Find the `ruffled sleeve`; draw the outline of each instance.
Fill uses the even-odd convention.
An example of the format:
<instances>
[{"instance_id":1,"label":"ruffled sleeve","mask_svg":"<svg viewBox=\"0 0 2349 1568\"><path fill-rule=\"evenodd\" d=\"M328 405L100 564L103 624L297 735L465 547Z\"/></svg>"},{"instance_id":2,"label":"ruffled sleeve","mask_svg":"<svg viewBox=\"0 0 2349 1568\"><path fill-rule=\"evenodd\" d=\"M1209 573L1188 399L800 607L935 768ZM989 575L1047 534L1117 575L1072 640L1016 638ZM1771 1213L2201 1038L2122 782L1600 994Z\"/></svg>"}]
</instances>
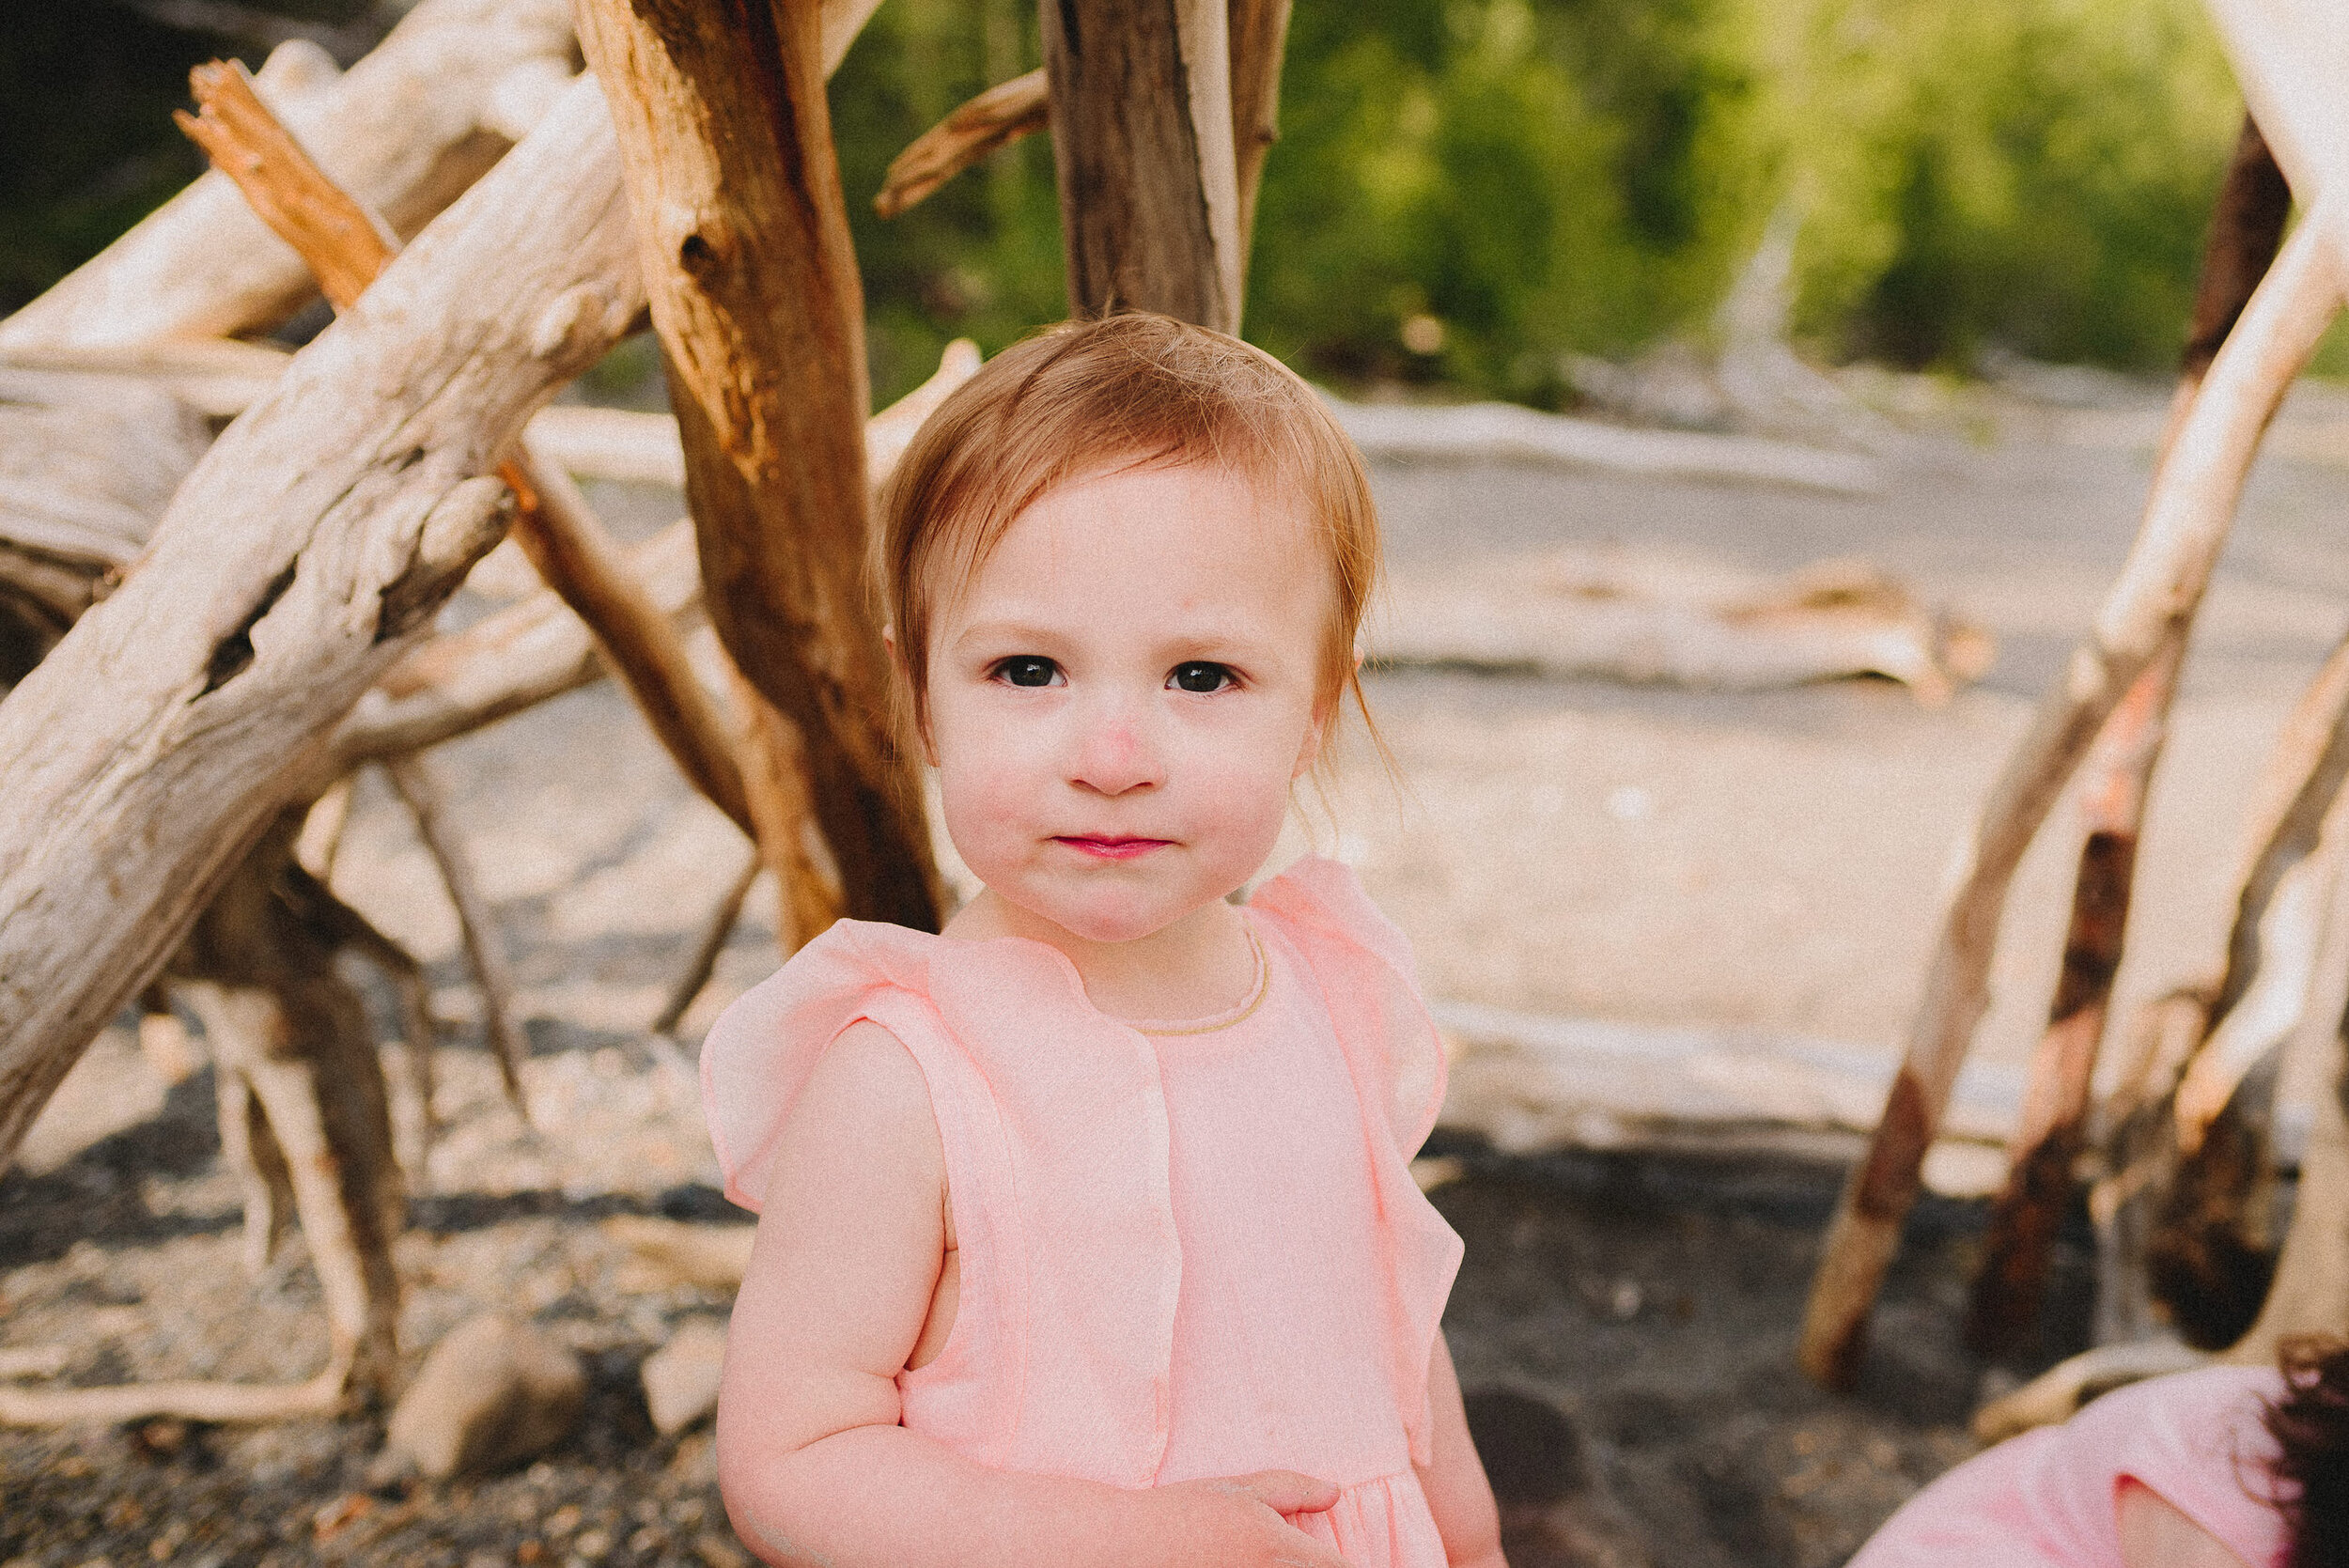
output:
<instances>
[{"instance_id":1,"label":"ruffled sleeve","mask_svg":"<svg viewBox=\"0 0 2349 1568\"><path fill-rule=\"evenodd\" d=\"M1442 1310L1464 1253L1463 1243L1413 1182L1407 1165L1431 1131L1442 1104L1446 1075L1442 1044L1417 985L1408 939L1372 904L1350 870L1330 860L1309 857L1260 888L1251 901L1298 949L1327 1007L1362 1104L1367 1134L1388 1144L1372 1165L1385 1248L1395 1354L1394 1375L1414 1465L1432 1464L1432 1416L1427 1377Z\"/></svg>"},{"instance_id":2,"label":"ruffled sleeve","mask_svg":"<svg viewBox=\"0 0 2349 1568\"><path fill-rule=\"evenodd\" d=\"M1257 889L1250 905L1283 921L1324 983L1338 1029L1350 1052L1359 1048L1373 1052L1384 1091L1386 1120L1397 1150L1407 1160L1415 1156L1434 1127L1445 1094L1446 1062L1441 1041L1420 990L1408 939L1376 908L1350 869L1327 858L1308 857Z\"/></svg>"},{"instance_id":3,"label":"ruffled sleeve","mask_svg":"<svg viewBox=\"0 0 2349 1568\"><path fill-rule=\"evenodd\" d=\"M717 1020L701 1048L700 1073L706 1121L730 1201L755 1213L762 1205L778 1136L801 1088L833 1038L858 1018L926 1006L927 963L915 934L885 924L843 920L804 946L781 970L739 997ZM897 1029L899 1036L932 1032Z\"/></svg>"}]
</instances>

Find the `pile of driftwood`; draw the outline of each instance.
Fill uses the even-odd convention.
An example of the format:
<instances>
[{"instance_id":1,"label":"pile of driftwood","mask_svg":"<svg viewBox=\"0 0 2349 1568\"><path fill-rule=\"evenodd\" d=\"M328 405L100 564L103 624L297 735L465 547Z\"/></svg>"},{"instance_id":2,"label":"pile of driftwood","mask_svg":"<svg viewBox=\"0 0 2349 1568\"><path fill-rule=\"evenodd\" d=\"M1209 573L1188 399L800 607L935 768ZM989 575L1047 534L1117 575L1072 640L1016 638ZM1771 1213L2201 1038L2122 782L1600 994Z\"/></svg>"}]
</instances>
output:
<instances>
[{"instance_id":1,"label":"pile of driftwood","mask_svg":"<svg viewBox=\"0 0 2349 1568\"><path fill-rule=\"evenodd\" d=\"M941 897L911 765L892 744L881 649L860 584L869 491L930 407L976 364L966 345L912 397L869 422L860 300L823 86L877 0L780 7L720 0L652 12L610 1L425 0L348 72L298 39L250 77L233 67L199 71L190 131L216 168L0 331L0 762L10 809L0 825L0 1159L96 1032L139 997L163 1037L173 998L199 1016L216 1067L226 1154L243 1178L255 1256L298 1218L323 1281L333 1353L316 1379L288 1389L187 1385L55 1391L0 1385L0 1420L263 1417L386 1393L397 1371L395 1237L405 1205L381 1059L335 954L353 950L387 970L404 996L407 1059L428 1109L431 1020L415 961L329 892L325 879L352 769L380 764L412 809L462 914L491 1040L513 1066L499 955L437 796L428 748L606 672L618 675L687 778L740 826L782 883L786 945L845 913L935 927ZM1245 221L1271 125L1284 4L1048 8L1048 95L1061 157L1074 308L1136 304L1236 327ZM601 530L572 476L627 471L631 450L548 399L648 317L663 346L691 521L624 551ZM478 560L510 532L546 585L461 632L435 633L436 612ZM323 293L339 318L293 355L256 341Z\"/></svg>"},{"instance_id":2,"label":"pile of driftwood","mask_svg":"<svg viewBox=\"0 0 2349 1568\"><path fill-rule=\"evenodd\" d=\"M1815 1281L1800 1350L1807 1370L1835 1387L1858 1374L1869 1313L1987 995L1987 974L2004 900L2018 862L2067 783L2077 788L2087 822L2061 981L2030 1079L1974 1297L1968 1337L1984 1351L2008 1346L2035 1323L2054 1233L2083 1181L2100 1240L2098 1348L1983 1414L1985 1434L2061 1417L2085 1392L2210 1353L2266 1360L2284 1333L2349 1330L2349 1140L2342 1044L2349 1026L2298 1027L2325 997L2326 919L2343 869L2343 779L2349 779L2349 643L2326 661L2285 727L2250 809L2234 922L2206 982L2159 998L2123 1026L2112 1093L2091 1104L2113 978L2121 958L2139 828L2189 632L2265 426L2349 288L2349 136L2334 108L2349 71L2349 24L2317 0L2210 0L2250 109L2210 230L2192 334L2138 541L2118 582L1982 810L1912 1030L1872 1143L1849 1180ZM2292 1222L2279 1249L2271 1234L2276 1092L2285 1043L2297 1035L2328 1052ZM2304 218L2284 237L2295 197Z\"/></svg>"}]
</instances>

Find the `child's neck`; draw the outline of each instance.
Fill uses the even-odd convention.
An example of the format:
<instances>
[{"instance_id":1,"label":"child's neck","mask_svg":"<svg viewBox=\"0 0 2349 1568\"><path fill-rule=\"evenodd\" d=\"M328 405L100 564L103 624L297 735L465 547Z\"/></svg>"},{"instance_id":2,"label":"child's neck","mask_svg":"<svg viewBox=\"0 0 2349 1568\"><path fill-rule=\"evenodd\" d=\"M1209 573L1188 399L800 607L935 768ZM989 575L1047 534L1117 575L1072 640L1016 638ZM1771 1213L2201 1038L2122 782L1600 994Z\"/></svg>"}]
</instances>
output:
<instances>
[{"instance_id":1,"label":"child's neck","mask_svg":"<svg viewBox=\"0 0 2349 1568\"><path fill-rule=\"evenodd\" d=\"M1113 1017L1144 1021L1171 1021L1207 1017L1242 1003L1257 981L1257 961L1238 908L1217 898L1147 936L1124 941L1090 941L985 888L948 924L946 935L972 940L1013 936L1044 942L1069 957L1094 1007Z\"/></svg>"}]
</instances>

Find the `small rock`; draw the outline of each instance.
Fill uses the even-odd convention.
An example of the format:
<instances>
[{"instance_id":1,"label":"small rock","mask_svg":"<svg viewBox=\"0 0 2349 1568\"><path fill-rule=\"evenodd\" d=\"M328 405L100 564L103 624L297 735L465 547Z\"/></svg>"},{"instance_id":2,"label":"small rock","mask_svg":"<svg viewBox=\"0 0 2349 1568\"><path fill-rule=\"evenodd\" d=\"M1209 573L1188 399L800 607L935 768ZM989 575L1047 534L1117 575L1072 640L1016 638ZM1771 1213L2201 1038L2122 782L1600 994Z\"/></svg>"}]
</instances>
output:
<instances>
[{"instance_id":1,"label":"small rock","mask_svg":"<svg viewBox=\"0 0 2349 1568\"><path fill-rule=\"evenodd\" d=\"M647 1408L656 1430L665 1436L691 1427L715 1411L726 1339L724 1327L712 1320L697 1319L682 1327L665 1345L646 1359L641 1374Z\"/></svg>"},{"instance_id":2,"label":"small rock","mask_svg":"<svg viewBox=\"0 0 2349 1568\"><path fill-rule=\"evenodd\" d=\"M534 1456L566 1436L580 1417L585 1394L585 1375L575 1355L534 1329L496 1315L483 1315L463 1323L436 1344L389 1420L384 1452L376 1462L379 1482L412 1470L434 1479L500 1469Z\"/></svg>"}]
</instances>

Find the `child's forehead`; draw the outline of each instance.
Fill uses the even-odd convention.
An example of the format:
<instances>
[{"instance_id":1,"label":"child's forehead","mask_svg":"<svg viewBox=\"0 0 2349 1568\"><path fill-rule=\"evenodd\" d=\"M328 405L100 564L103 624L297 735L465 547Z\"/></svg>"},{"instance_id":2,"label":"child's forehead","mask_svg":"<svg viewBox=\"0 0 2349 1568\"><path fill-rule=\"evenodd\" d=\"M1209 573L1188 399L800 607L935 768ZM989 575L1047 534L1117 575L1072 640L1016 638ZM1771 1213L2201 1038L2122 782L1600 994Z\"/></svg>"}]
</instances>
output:
<instances>
[{"instance_id":1,"label":"child's forehead","mask_svg":"<svg viewBox=\"0 0 2349 1568\"><path fill-rule=\"evenodd\" d=\"M1314 570L1330 553L1305 499L1293 487L1265 482L1237 465L1195 462L1100 464L1043 489L984 540L973 534L960 562L942 562L929 585L935 622L988 616L1005 593L1023 599L1039 591L1115 599L1172 593L1191 603L1254 598L1268 587L1299 588L1331 574Z\"/></svg>"}]
</instances>

